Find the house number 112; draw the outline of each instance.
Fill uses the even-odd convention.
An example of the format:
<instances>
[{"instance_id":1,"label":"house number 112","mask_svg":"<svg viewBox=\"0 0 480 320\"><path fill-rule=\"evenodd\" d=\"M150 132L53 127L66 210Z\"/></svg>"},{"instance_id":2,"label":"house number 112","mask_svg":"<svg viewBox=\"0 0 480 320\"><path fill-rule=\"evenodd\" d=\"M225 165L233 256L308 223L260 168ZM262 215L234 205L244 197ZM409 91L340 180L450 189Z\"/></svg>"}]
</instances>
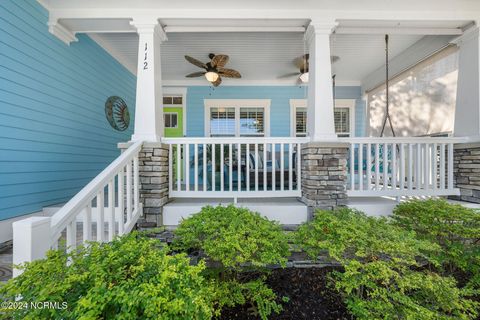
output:
<instances>
[{"instance_id":1,"label":"house number 112","mask_svg":"<svg viewBox=\"0 0 480 320\"><path fill-rule=\"evenodd\" d=\"M145 44L145 51L144 49L145 53L144 60L144 65L143 69L146 70L148 69L148 64L147 60L148 52L148 47L146 42Z\"/></svg>"}]
</instances>

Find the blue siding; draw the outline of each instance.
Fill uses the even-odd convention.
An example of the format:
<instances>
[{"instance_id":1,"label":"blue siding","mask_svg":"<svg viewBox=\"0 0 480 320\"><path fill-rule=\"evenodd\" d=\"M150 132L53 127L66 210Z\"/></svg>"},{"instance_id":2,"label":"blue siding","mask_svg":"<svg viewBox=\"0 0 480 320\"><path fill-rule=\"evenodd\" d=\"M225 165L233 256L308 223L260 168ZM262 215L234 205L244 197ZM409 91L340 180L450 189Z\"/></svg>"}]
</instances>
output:
<instances>
[{"instance_id":1,"label":"blue siding","mask_svg":"<svg viewBox=\"0 0 480 320\"><path fill-rule=\"evenodd\" d=\"M226 86L213 89L207 86L192 86L187 88L187 136L204 136L204 124L205 114L204 99L271 99L270 114L270 126L271 136L290 136L290 99L299 99L306 98L307 92L306 87L292 86ZM356 99L355 118L355 136L363 136L365 128L365 102L362 100L361 87L336 87L336 98L343 99Z\"/></svg>"},{"instance_id":2,"label":"blue siding","mask_svg":"<svg viewBox=\"0 0 480 320\"><path fill-rule=\"evenodd\" d=\"M0 4L0 220L41 210L44 206L67 201L115 158L119 155L116 142L129 140L132 133L136 78L86 35L77 35L79 41L68 46L49 33L47 25L48 12L34 0L11 1L3 0ZM130 127L126 132L119 132L110 127L104 116L104 103L110 95L119 95L126 101L132 117Z\"/></svg>"}]
</instances>

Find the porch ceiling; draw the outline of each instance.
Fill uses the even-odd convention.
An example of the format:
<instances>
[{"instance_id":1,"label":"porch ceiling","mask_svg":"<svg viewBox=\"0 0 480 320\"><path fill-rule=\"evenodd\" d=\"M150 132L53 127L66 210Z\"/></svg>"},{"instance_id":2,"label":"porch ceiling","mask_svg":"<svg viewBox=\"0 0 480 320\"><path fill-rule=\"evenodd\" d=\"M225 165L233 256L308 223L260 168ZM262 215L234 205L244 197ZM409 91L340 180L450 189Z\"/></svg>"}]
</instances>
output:
<instances>
[{"instance_id":1,"label":"porch ceiling","mask_svg":"<svg viewBox=\"0 0 480 320\"><path fill-rule=\"evenodd\" d=\"M200 70L186 61L183 55L189 55L203 61L208 61L208 53L224 53L230 56L229 66L240 71L243 79L235 80L225 79L225 84L271 83L284 84L294 84L297 78L281 78L282 75L298 71L291 60L305 53L303 33L295 32L250 32L236 33L232 32L216 33L199 32L195 33L168 33L168 40L162 46L161 52L162 58L162 78L170 85L207 84L202 78L186 79L184 75ZM358 84L369 74L384 64L384 36L379 34L375 35L357 35L335 34L331 36L332 54L340 57L339 61L334 64L333 71L337 76L338 84ZM138 37L135 33L106 33L96 34L93 37L113 54L119 56L124 64L132 71L136 69ZM423 35L392 35L390 43L391 58L395 56L421 39Z\"/></svg>"}]
</instances>

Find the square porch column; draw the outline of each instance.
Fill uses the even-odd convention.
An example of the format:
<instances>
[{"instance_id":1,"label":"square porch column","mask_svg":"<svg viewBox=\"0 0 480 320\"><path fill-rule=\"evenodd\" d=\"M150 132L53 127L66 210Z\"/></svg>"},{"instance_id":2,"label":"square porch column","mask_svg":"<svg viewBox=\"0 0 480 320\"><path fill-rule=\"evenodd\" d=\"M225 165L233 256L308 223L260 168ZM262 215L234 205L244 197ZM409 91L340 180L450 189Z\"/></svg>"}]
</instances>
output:
<instances>
[{"instance_id":1,"label":"square porch column","mask_svg":"<svg viewBox=\"0 0 480 320\"><path fill-rule=\"evenodd\" d=\"M309 73L308 94L307 117L307 132L312 141L319 141L323 139L336 139L334 123L333 96L333 90L331 74L331 67L330 36L336 24L333 20L321 20L323 21L312 20L307 29L305 37L309 51Z\"/></svg>"},{"instance_id":2,"label":"square porch column","mask_svg":"<svg viewBox=\"0 0 480 320\"><path fill-rule=\"evenodd\" d=\"M161 43L167 39L166 35L163 29L156 19L134 19L131 23L137 30L139 36L138 55L136 96L135 119L134 133L132 137L132 141L140 141L159 142L163 134L163 112L162 108L163 98L162 90L161 69L160 53Z\"/></svg>"}]
</instances>

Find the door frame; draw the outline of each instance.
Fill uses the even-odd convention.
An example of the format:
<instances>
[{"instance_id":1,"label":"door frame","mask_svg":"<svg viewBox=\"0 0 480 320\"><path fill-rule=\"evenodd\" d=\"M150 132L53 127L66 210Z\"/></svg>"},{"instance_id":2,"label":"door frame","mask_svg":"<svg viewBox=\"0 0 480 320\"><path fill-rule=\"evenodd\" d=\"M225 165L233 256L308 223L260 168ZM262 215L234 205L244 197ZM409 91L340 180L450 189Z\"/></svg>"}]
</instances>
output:
<instances>
[{"instance_id":1,"label":"door frame","mask_svg":"<svg viewBox=\"0 0 480 320\"><path fill-rule=\"evenodd\" d=\"M185 87L163 87L163 95L181 95L182 97L182 105L175 105L175 107L182 107L183 109L182 119L183 123L183 136L186 137L187 122L187 88ZM164 108L163 104L163 100L162 103L162 113Z\"/></svg>"}]
</instances>

